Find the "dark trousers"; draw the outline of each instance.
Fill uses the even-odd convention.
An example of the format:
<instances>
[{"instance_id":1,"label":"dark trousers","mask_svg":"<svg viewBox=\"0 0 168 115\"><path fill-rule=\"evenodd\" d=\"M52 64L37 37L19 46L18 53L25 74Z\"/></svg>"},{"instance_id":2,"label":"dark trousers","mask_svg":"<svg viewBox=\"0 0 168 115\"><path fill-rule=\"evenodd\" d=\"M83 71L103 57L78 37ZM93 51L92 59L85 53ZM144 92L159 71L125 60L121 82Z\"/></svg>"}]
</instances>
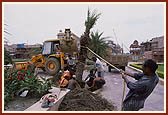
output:
<instances>
[{"instance_id":1,"label":"dark trousers","mask_svg":"<svg viewBox=\"0 0 168 115\"><path fill-rule=\"evenodd\" d=\"M99 80L95 81L95 87L99 88L98 89L102 87L105 83L105 80Z\"/></svg>"},{"instance_id":2,"label":"dark trousers","mask_svg":"<svg viewBox=\"0 0 168 115\"><path fill-rule=\"evenodd\" d=\"M89 81L87 81L87 85L90 87L91 87L93 82Z\"/></svg>"},{"instance_id":3,"label":"dark trousers","mask_svg":"<svg viewBox=\"0 0 168 115\"><path fill-rule=\"evenodd\" d=\"M139 104L138 100L137 100L132 99L128 100L124 102L123 103L122 111L138 111L142 108L144 108Z\"/></svg>"}]
</instances>

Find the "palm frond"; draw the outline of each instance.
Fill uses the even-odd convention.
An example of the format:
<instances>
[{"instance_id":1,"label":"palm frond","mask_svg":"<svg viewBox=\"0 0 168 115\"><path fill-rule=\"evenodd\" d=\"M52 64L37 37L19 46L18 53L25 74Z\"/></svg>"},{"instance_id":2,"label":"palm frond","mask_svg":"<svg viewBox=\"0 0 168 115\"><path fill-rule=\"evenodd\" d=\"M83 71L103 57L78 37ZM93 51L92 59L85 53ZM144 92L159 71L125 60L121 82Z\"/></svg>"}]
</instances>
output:
<instances>
[{"instance_id":1,"label":"palm frond","mask_svg":"<svg viewBox=\"0 0 168 115\"><path fill-rule=\"evenodd\" d=\"M92 27L93 29L93 27L96 23L96 22L100 17L101 13L97 13L97 12L95 9L92 13L90 10L91 9L88 9L87 20L85 22L86 32L89 32Z\"/></svg>"},{"instance_id":2,"label":"palm frond","mask_svg":"<svg viewBox=\"0 0 168 115\"><path fill-rule=\"evenodd\" d=\"M104 56L108 55L107 54L106 50L109 48L108 44L106 43L107 39L108 38L110 37L101 37L103 34L103 32L99 33L97 30L94 34L94 32L91 33L90 38L91 41L89 45L89 48L93 50L94 52L103 57Z\"/></svg>"}]
</instances>

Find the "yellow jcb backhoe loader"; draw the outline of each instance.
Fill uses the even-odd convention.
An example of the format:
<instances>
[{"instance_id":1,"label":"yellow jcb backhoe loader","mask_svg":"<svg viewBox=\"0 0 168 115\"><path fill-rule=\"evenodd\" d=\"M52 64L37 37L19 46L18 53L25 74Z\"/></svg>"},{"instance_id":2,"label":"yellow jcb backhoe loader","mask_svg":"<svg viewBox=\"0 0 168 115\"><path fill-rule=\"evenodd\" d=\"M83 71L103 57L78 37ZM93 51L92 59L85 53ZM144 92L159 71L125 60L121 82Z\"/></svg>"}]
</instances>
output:
<instances>
[{"instance_id":1,"label":"yellow jcb backhoe loader","mask_svg":"<svg viewBox=\"0 0 168 115\"><path fill-rule=\"evenodd\" d=\"M35 69L36 68L40 68L44 71L46 71L49 75L53 75L57 74L57 73L60 69L64 69L67 65L67 63L66 59L67 55L65 54L70 54L72 55L73 53L78 51L78 44L77 39L72 36L71 37L71 33L70 29L65 29L65 34L64 38L59 38L51 40L48 40L44 41L42 50L41 54L34 56L27 62L21 62L15 63L15 70L17 71L23 69L31 69L33 72ZM60 49L60 51L57 51L58 46Z\"/></svg>"}]
</instances>

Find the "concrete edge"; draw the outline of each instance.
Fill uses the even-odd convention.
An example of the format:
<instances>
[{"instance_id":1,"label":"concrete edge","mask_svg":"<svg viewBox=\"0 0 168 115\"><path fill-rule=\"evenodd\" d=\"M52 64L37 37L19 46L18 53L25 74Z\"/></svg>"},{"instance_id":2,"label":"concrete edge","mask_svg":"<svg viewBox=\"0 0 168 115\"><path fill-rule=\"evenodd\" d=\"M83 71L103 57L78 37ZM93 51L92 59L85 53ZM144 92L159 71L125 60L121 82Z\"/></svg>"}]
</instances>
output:
<instances>
[{"instance_id":1,"label":"concrete edge","mask_svg":"<svg viewBox=\"0 0 168 115\"><path fill-rule=\"evenodd\" d=\"M136 71L142 73L142 70L140 70L136 68L129 65L127 67ZM163 79L159 77L159 84L164 86L164 79Z\"/></svg>"},{"instance_id":2,"label":"concrete edge","mask_svg":"<svg viewBox=\"0 0 168 115\"><path fill-rule=\"evenodd\" d=\"M41 99L23 111L58 111L59 106L63 100L65 96L70 90L68 89L64 90L66 91L61 91L60 93L60 89L56 87L52 87L52 89L50 89L50 92L52 92L47 94L56 94L58 96L59 95L58 99L55 101L53 106L45 108L42 108L41 106L42 102L41 104Z\"/></svg>"}]
</instances>

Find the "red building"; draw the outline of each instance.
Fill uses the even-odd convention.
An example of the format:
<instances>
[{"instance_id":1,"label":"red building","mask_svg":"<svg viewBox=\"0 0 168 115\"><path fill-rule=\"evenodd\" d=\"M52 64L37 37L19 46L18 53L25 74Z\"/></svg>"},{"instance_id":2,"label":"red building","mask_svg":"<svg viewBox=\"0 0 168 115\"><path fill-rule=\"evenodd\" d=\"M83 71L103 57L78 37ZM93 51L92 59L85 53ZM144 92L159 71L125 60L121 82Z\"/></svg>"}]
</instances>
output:
<instances>
[{"instance_id":1,"label":"red building","mask_svg":"<svg viewBox=\"0 0 168 115\"><path fill-rule=\"evenodd\" d=\"M156 37L151 39L149 42L141 43L142 49L143 49L144 59L152 59L156 61L157 62L164 62L164 36L160 36L162 37Z\"/></svg>"},{"instance_id":2,"label":"red building","mask_svg":"<svg viewBox=\"0 0 168 115\"><path fill-rule=\"evenodd\" d=\"M133 43L133 44L130 45L130 53L134 55L139 55L141 51L139 44L137 40L136 39Z\"/></svg>"},{"instance_id":3,"label":"red building","mask_svg":"<svg viewBox=\"0 0 168 115\"><path fill-rule=\"evenodd\" d=\"M132 61L138 61L142 59L142 60L151 59L155 60L157 62L164 62L164 36L160 36L162 37L157 37L153 38L149 41L145 42L143 42L139 45L137 40L134 41L133 44L130 45L130 52L132 55L131 54L132 58Z\"/></svg>"},{"instance_id":4,"label":"red building","mask_svg":"<svg viewBox=\"0 0 168 115\"><path fill-rule=\"evenodd\" d=\"M136 39L133 43L133 44L130 45L130 49L131 59L133 61L141 61L142 60L141 49L141 48L137 40Z\"/></svg>"}]
</instances>

